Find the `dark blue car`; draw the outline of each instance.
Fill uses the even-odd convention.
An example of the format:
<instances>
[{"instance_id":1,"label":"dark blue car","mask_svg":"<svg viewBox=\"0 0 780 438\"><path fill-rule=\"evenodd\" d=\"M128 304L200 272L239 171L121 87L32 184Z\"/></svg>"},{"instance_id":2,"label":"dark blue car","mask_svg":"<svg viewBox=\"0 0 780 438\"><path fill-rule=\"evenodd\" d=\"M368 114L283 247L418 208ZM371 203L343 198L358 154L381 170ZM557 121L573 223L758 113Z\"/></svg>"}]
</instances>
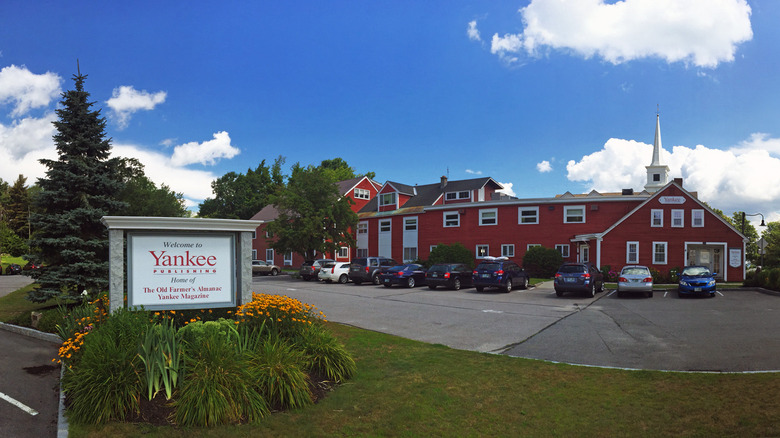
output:
<instances>
[{"instance_id":1,"label":"dark blue car","mask_svg":"<svg viewBox=\"0 0 780 438\"><path fill-rule=\"evenodd\" d=\"M716 273L711 272L709 268L705 266L686 266L679 275L678 296L681 298L690 295L697 295L708 294L713 298L716 292Z\"/></svg>"},{"instance_id":2,"label":"dark blue car","mask_svg":"<svg viewBox=\"0 0 780 438\"><path fill-rule=\"evenodd\" d=\"M379 280L382 285L386 287L390 287L393 285L399 285L411 288L415 287L417 285L425 284L426 269L422 266L418 264L406 264L404 265L395 266L388 269L379 275Z\"/></svg>"},{"instance_id":3,"label":"dark blue car","mask_svg":"<svg viewBox=\"0 0 780 438\"><path fill-rule=\"evenodd\" d=\"M481 263L475 268L472 274L473 285L478 292L482 291L486 288L493 287L501 289L508 293L516 286L522 289L528 289L529 278L526 272L518 265L514 262L508 260L504 257L497 258L489 257L485 257Z\"/></svg>"}]
</instances>

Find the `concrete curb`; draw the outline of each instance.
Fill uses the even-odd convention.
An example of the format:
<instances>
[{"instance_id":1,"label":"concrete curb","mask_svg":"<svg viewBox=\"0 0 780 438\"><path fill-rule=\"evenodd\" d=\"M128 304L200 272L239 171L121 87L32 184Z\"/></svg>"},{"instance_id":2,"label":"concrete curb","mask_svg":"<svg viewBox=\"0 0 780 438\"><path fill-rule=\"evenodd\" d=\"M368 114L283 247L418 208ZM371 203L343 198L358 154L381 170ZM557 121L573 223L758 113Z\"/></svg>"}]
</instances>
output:
<instances>
[{"instance_id":1,"label":"concrete curb","mask_svg":"<svg viewBox=\"0 0 780 438\"><path fill-rule=\"evenodd\" d=\"M0 322L0 329L56 344L62 344L62 341L58 335L38 331L33 329ZM57 438L67 438L69 433L69 425L64 414L65 410L64 402L65 397L61 387L62 378L64 373L64 368L61 366L60 385L58 411Z\"/></svg>"}]
</instances>

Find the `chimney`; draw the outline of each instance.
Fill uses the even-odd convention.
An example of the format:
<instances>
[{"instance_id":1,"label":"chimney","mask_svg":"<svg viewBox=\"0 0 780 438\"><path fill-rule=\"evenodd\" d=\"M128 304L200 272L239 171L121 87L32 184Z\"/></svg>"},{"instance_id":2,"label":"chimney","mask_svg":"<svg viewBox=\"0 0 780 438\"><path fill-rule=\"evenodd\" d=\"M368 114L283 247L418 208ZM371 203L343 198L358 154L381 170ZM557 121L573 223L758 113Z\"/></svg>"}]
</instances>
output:
<instances>
[{"instance_id":1,"label":"chimney","mask_svg":"<svg viewBox=\"0 0 780 438\"><path fill-rule=\"evenodd\" d=\"M622 189L622 195L625 196L629 196L633 195L633 189Z\"/></svg>"},{"instance_id":2,"label":"chimney","mask_svg":"<svg viewBox=\"0 0 780 438\"><path fill-rule=\"evenodd\" d=\"M681 187L683 187L683 178L674 178L673 181L678 185Z\"/></svg>"},{"instance_id":3,"label":"chimney","mask_svg":"<svg viewBox=\"0 0 780 438\"><path fill-rule=\"evenodd\" d=\"M443 189L445 188L448 182L448 178L446 176L442 176L441 179L441 183L440 188Z\"/></svg>"}]
</instances>

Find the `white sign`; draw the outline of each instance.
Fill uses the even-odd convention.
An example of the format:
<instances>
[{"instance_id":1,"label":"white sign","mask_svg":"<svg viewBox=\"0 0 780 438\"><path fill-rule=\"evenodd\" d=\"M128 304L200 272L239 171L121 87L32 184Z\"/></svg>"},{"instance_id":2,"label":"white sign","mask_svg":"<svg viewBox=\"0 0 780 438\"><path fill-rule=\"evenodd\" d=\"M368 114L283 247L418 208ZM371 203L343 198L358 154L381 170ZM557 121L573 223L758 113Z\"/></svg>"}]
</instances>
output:
<instances>
[{"instance_id":1,"label":"white sign","mask_svg":"<svg viewBox=\"0 0 780 438\"><path fill-rule=\"evenodd\" d=\"M742 265L742 253L741 249L737 248L729 248L729 265L734 268L738 267Z\"/></svg>"},{"instance_id":2,"label":"white sign","mask_svg":"<svg viewBox=\"0 0 780 438\"><path fill-rule=\"evenodd\" d=\"M130 233L128 239L128 306L142 306L148 310L201 308L234 306L236 293L235 241L232 234L152 234Z\"/></svg>"},{"instance_id":3,"label":"white sign","mask_svg":"<svg viewBox=\"0 0 780 438\"><path fill-rule=\"evenodd\" d=\"M662 204L684 204L686 200L685 197L681 196L661 196L658 201Z\"/></svg>"}]
</instances>

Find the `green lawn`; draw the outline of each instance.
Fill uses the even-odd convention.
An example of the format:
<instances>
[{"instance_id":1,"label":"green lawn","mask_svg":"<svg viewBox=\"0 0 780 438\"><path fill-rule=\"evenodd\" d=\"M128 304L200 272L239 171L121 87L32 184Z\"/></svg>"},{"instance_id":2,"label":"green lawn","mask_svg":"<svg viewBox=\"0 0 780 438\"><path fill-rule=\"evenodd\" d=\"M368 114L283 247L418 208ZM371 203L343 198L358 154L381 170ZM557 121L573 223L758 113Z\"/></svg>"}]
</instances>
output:
<instances>
[{"instance_id":1,"label":"green lawn","mask_svg":"<svg viewBox=\"0 0 780 438\"><path fill-rule=\"evenodd\" d=\"M274 413L257 425L240 425L207 429L179 429L138 424L114 423L96 428L71 425L70 437L136 436L155 437L345 436L738 436L780 436L780 405L776 402L780 389L780 374L703 374L621 370L581 367L452 349L331 323L329 327L344 343L357 362L359 372L353 379L338 387L315 406L291 412ZM19 291L0 300L0 312L25 293Z\"/></svg>"}]
</instances>

